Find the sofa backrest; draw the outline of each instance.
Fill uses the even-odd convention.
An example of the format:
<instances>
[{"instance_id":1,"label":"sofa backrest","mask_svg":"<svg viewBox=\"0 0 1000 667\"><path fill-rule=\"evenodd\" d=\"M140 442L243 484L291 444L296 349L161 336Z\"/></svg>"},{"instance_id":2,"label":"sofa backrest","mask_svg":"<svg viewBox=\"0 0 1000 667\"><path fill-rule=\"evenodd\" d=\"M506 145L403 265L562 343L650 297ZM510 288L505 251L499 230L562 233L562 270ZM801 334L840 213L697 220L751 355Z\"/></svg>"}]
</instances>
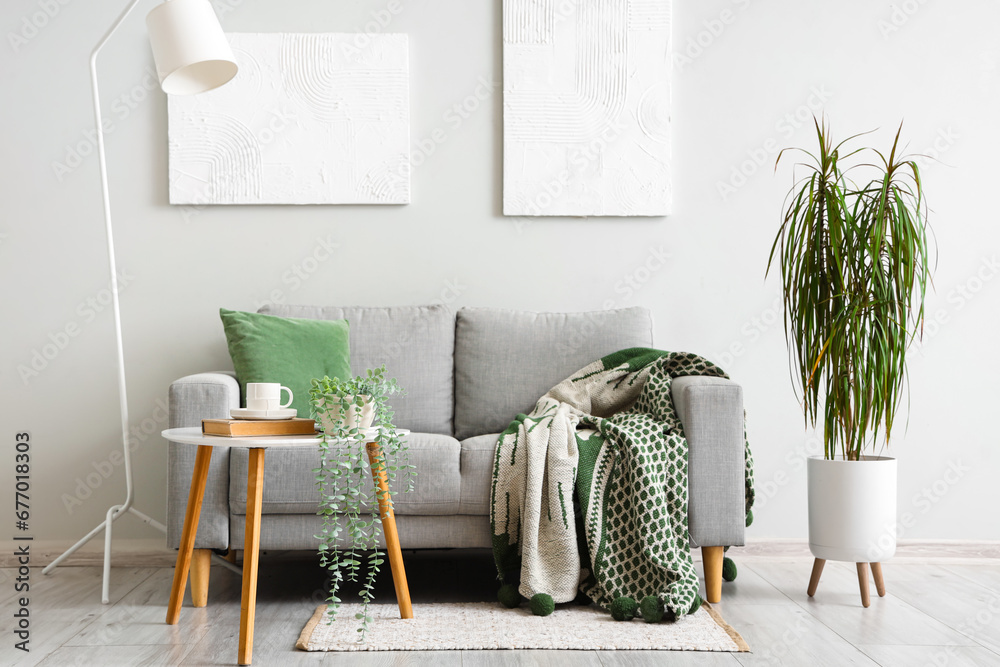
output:
<instances>
[{"instance_id":1,"label":"sofa backrest","mask_svg":"<svg viewBox=\"0 0 1000 667\"><path fill-rule=\"evenodd\" d=\"M443 305L387 307L318 307L270 304L262 307L260 313L282 317L334 320L348 319L350 327L350 351L352 371L356 376L385 363L389 377L395 377L407 392L407 396L391 398L390 403L395 412L395 425L417 432L451 435L453 426L454 398L453 388L455 327L455 312Z\"/></svg>"},{"instance_id":2,"label":"sofa backrest","mask_svg":"<svg viewBox=\"0 0 1000 667\"><path fill-rule=\"evenodd\" d=\"M502 431L518 413L530 411L541 396L554 386L591 362L621 349L652 346L652 317L646 308L633 308L577 313L540 313L488 308L462 308L457 312L455 342L455 437L461 439Z\"/></svg>"}]
</instances>

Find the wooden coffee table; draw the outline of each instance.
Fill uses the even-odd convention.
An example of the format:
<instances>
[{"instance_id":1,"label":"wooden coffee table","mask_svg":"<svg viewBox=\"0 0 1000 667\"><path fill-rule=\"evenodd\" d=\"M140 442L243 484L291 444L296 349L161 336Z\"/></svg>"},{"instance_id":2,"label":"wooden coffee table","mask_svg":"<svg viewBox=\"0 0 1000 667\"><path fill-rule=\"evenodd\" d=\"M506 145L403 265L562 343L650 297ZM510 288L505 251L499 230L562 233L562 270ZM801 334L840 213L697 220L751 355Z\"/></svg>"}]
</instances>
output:
<instances>
[{"instance_id":1,"label":"wooden coffee table","mask_svg":"<svg viewBox=\"0 0 1000 667\"><path fill-rule=\"evenodd\" d=\"M275 448L318 448L318 438L311 436L228 437L203 435L199 427L163 430L162 437L171 442L198 446L180 545L166 618L167 624L177 624L187 582L213 448L249 448L246 523L243 568L239 649L239 665L251 665L252 656L263 489L265 450ZM381 457L381 446L377 440L378 430L372 428L365 431L365 442L375 484L379 487L378 500L382 526L401 618L408 619L413 617L412 609L388 485L387 473L384 467L376 467L375 462ZM398 429L399 436L406 435L410 431Z\"/></svg>"}]
</instances>

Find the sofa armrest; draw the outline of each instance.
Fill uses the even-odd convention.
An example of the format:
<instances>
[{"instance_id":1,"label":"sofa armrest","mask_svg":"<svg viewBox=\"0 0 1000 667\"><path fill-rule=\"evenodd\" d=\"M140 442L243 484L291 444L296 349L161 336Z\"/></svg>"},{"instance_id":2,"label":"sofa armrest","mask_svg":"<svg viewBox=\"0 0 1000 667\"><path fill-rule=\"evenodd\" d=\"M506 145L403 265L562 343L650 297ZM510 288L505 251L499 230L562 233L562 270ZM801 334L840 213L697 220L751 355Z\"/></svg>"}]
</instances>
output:
<instances>
[{"instance_id":1,"label":"sofa armrest","mask_svg":"<svg viewBox=\"0 0 1000 667\"><path fill-rule=\"evenodd\" d=\"M672 396L688 440L689 490L689 532L692 546L740 546L744 544L745 524L745 453L743 391L740 385L728 379L702 376L678 377L672 381Z\"/></svg>"},{"instance_id":2,"label":"sofa armrest","mask_svg":"<svg viewBox=\"0 0 1000 667\"><path fill-rule=\"evenodd\" d=\"M240 388L234 374L229 372L214 372L191 375L180 379L169 385L169 428L200 426L202 418L229 418L230 409L240 407ZM225 448L214 448L205 491L195 546L201 549L213 548L226 549L229 545L229 450ZM167 520L167 543L170 548L179 547L197 446L170 443L168 453Z\"/></svg>"}]
</instances>

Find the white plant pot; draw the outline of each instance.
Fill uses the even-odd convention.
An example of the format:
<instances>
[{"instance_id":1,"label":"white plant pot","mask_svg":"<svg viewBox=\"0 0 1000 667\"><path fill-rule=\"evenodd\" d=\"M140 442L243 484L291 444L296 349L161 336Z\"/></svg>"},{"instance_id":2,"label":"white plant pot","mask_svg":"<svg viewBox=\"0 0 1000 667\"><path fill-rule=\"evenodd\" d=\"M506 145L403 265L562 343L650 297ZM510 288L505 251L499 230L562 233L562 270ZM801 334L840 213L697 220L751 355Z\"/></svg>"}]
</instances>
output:
<instances>
[{"instance_id":1,"label":"white plant pot","mask_svg":"<svg viewBox=\"0 0 1000 667\"><path fill-rule=\"evenodd\" d=\"M821 457L810 457L807 462L808 482L809 541L812 554L817 558L826 560L873 563L886 561L894 555L896 546L896 525L897 462L894 458L863 456L860 461L826 460Z\"/></svg>"},{"instance_id":2,"label":"white plant pot","mask_svg":"<svg viewBox=\"0 0 1000 667\"><path fill-rule=\"evenodd\" d=\"M353 428L364 429L368 428L372 425L374 418L374 406L365 395L365 402L360 411L360 416L355 405L350 405L345 416L340 405L336 404L328 408L328 411L320 415L320 426L326 434L335 430L338 423L343 419L345 427L349 429ZM353 396L347 398L353 400Z\"/></svg>"}]
</instances>

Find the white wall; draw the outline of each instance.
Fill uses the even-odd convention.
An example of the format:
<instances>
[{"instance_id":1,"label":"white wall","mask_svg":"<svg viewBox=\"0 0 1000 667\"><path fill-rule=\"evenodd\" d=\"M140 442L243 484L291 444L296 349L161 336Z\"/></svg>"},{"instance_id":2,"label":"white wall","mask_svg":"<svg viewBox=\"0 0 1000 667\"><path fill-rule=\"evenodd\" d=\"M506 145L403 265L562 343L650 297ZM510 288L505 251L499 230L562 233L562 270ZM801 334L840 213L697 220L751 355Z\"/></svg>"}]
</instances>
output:
<instances>
[{"instance_id":1,"label":"white wall","mask_svg":"<svg viewBox=\"0 0 1000 667\"><path fill-rule=\"evenodd\" d=\"M131 411L134 423L159 433L157 405L171 380L190 372L230 367L217 307L252 310L273 295L303 304L419 304L435 301L541 310L580 310L639 304L653 308L660 347L699 351L719 360L744 387L762 501L750 538L806 536L805 483L801 453L810 449L789 379L784 342L774 307L779 288L763 271L791 173L773 174L771 147L812 144L809 128L801 123L810 103L828 113L839 136L881 127L872 140L883 144L902 117L914 151L943 153L925 172L941 255L928 310L942 324L930 325L923 349L912 354L910 430L899 433L900 511L913 515L903 538L1000 539L996 510L1000 503L1000 455L996 436L998 295L997 262L1000 229L991 210L1000 107L997 70L1000 5L986 1L898 3L915 13L895 15L896 31L890 3L855 0L834 3L747 0L675 1L675 53L693 55L674 69L675 215L661 219L505 219L501 214L501 98L482 82L500 81L500 0L408 0L387 29L410 34L412 131L415 150L440 128L445 138L413 173L413 204L402 207L221 207L195 211L166 204L166 103L162 93L141 88L151 62L141 8L101 55L104 107L115 126L108 147L120 268L129 276L122 300ZM53 170L74 146L88 143L91 121L86 56L125 1L5 0L0 15L2 33L17 32L47 3L60 11L15 52L8 35L0 47L2 74L0 267L4 294L2 418L5 445L26 428L33 437L33 532L38 538L77 538L125 494L120 467L68 513L64 502L118 447L112 320L107 309L92 313L86 301L100 298L108 283L96 157L91 153L66 174ZM358 31L388 0L216 0L229 31ZM165 513L165 445L155 434L140 442L136 451L137 505L162 521ZM30 366L33 353L73 324L79 331L38 376L22 381L17 366ZM661 247L671 258L633 294L623 289L625 276L647 277L640 267ZM327 239L338 247L304 282L292 273ZM478 91L491 97L458 125L447 111ZM156 537L152 530L126 518L116 534L127 537ZM743 165L749 174L724 198L718 187ZM11 448L5 446L0 466L5 490L13 478Z\"/></svg>"}]
</instances>

